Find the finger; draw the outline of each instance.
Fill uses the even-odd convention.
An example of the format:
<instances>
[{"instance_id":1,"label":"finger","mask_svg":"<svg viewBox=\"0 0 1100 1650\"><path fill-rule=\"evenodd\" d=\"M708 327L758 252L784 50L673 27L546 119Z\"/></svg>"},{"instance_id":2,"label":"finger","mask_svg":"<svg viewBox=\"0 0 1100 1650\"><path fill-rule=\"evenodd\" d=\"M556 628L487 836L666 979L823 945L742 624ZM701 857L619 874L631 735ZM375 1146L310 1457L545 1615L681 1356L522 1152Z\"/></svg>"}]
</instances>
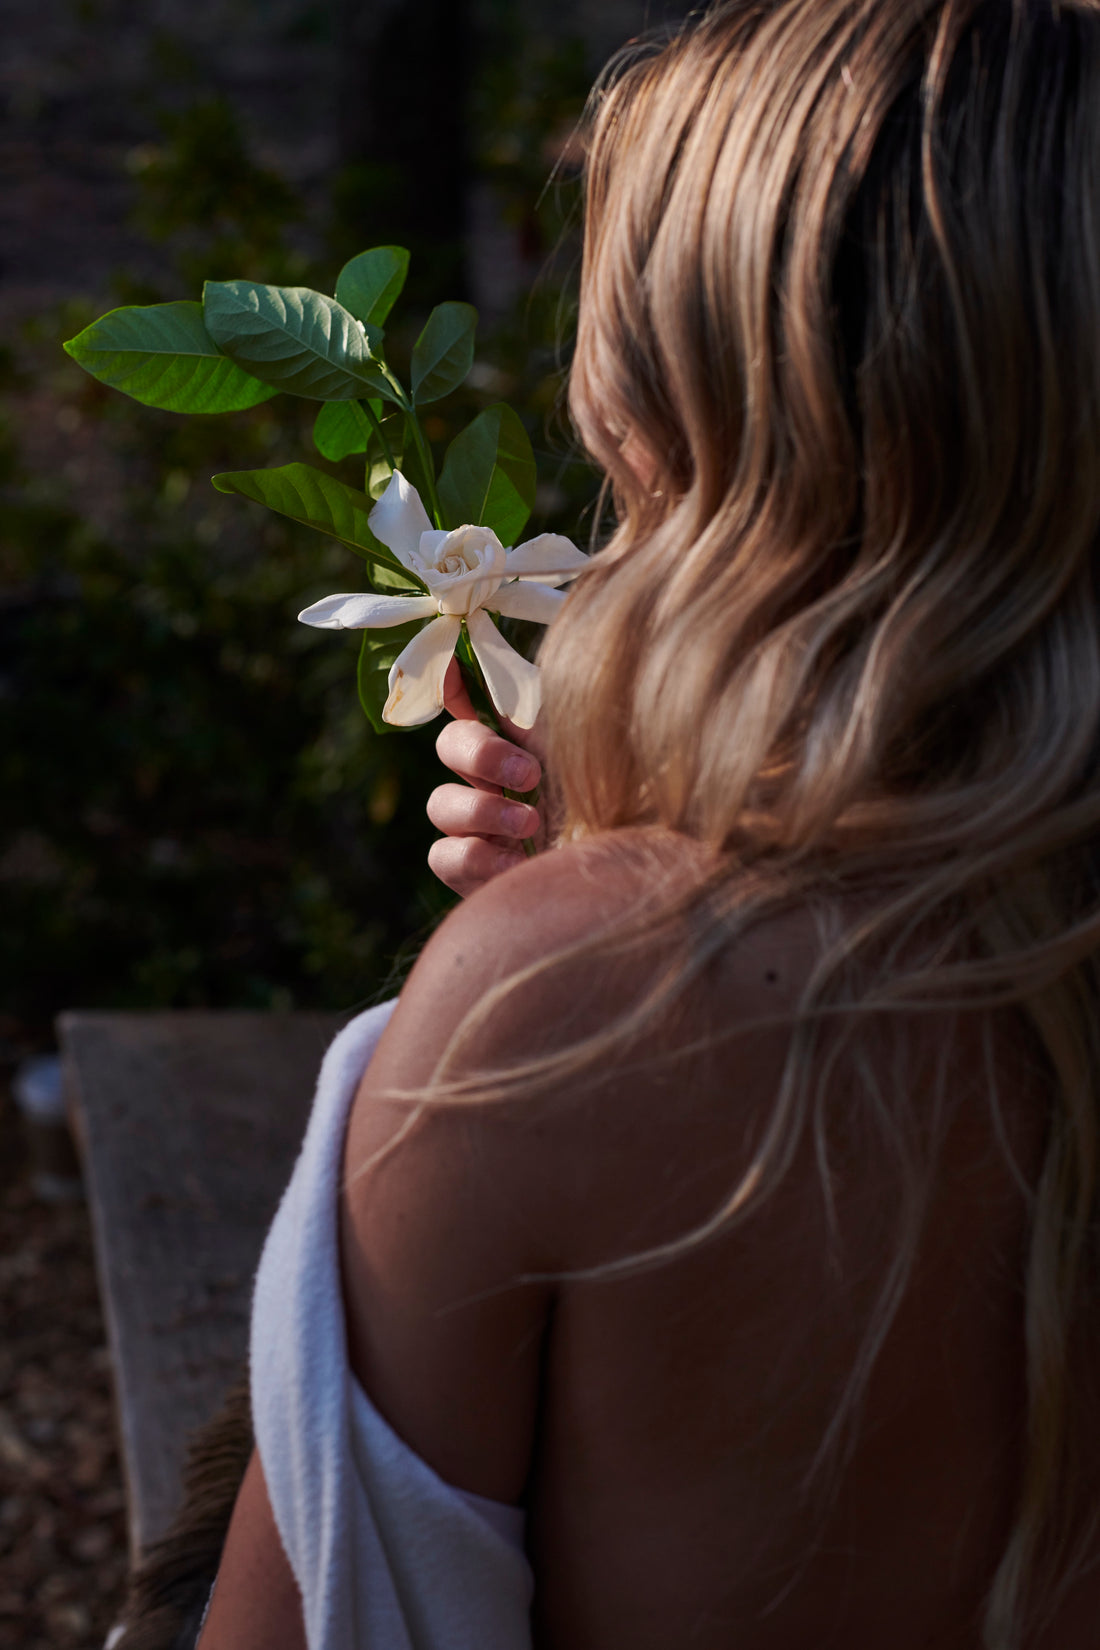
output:
<instances>
[{"instance_id":1,"label":"finger","mask_svg":"<svg viewBox=\"0 0 1100 1650\"><path fill-rule=\"evenodd\" d=\"M468 692L457 657L452 657L444 676L444 708L455 718L465 720L476 720L477 716Z\"/></svg>"},{"instance_id":2,"label":"finger","mask_svg":"<svg viewBox=\"0 0 1100 1650\"><path fill-rule=\"evenodd\" d=\"M476 837L459 838L443 837L432 844L428 856L429 867L439 880L462 897L468 896L500 874L525 861L522 851L503 849Z\"/></svg>"},{"instance_id":3,"label":"finger","mask_svg":"<svg viewBox=\"0 0 1100 1650\"><path fill-rule=\"evenodd\" d=\"M476 720L477 716L458 660L455 656L449 664L444 681L444 707L456 719L471 721ZM541 763L544 752L542 737L537 723L533 729L522 729L497 712L500 724L508 739L518 746L530 750Z\"/></svg>"},{"instance_id":4,"label":"finger","mask_svg":"<svg viewBox=\"0 0 1100 1650\"><path fill-rule=\"evenodd\" d=\"M507 739L531 753L540 764L545 761L545 744L542 731L537 720L534 727L528 729L520 728L503 714L498 713L498 719L503 733Z\"/></svg>"},{"instance_id":5,"label":"finger","mask_svg":"<svg viewBox=\"0 0 1100 1650\"><path fill-rule=\"evenodd\" d=\"M474 785L492 785L522 792L529 791L538 783L542 771L536 757L495 734L478 721L457 720L446 725L437 738L436 751L443 764Z\"/></svg>"},{"instance_id":6,"label":"finger","mask_svg":"<svg viewBox=\"0 0 1100 1650\"><path fill-rule=\"evenodd\" d=\"M451 837L493 836L517 841L536 835L541 820L536 807L502 797L497 792L473 789L466 785L446 784L433 791L427 802L427 814L432 824Z\"/></svg>"}]
</instances>

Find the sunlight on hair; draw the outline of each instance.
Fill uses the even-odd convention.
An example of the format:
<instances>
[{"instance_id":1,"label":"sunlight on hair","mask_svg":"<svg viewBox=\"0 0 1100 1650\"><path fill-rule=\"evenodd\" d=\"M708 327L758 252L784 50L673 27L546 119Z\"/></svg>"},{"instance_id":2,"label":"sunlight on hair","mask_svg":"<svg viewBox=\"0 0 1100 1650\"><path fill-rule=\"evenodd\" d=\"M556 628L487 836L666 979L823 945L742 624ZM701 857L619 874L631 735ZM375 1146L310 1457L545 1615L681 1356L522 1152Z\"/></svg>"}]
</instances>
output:
<instances>
[{"instance_id":1,"label":"sunlight on hair","mask_svg":"<svg viewBox=\"0 0 1100 1650\"><path fill-rule=\"evenodd\" d=\"M647 1020L683 999L706 966L770 916L815 902L827 913L820 961L793 1015L786 1073L752 1167L707 1224L658 1250L597 1269L607 1276L683 1254L761 1207L811 1131L826 1199L835 1074L842 1070L898 1169L899 1235L850 1385L820 1453L838 1458L914 1266L932 1172L952 1105L946 1055L930 1117L907 1115L903 1085L885 1086L862 1049L874 1029L893 1038L897 1070L930 1015L976 1016L984 1028L1011 1025L1045 1075L1051 1101L1044 1160L1028 1191L1031 1236L1026 1281L1027 1435L1015 1518L987 1605L986 1650L1015 1650L1074 1578L1093 1525L1083 1504L1082 1395L1072 1367L1079 1307L1093 1286L1098 1190L1100 722L1100 605L1097 601L1100 452L1100 8L1086 0L892 0L882 3L726 0L661 45L633 48L603 76L592 102L581 308L569 403L579 434L609 480L618 523L540 651L549 763L560 789L562 841L647 825L698 839L713 856L699 887L667 897L591 947L663 945L671 961L644 1001L596 1034L500 1071L476 1067L474 1037L508 995L564 961L554 957L493 991L462 1029L421 1102L499 1103L591 1078L612 1059L627 1064Z\"/></svg>"}]
</instances>

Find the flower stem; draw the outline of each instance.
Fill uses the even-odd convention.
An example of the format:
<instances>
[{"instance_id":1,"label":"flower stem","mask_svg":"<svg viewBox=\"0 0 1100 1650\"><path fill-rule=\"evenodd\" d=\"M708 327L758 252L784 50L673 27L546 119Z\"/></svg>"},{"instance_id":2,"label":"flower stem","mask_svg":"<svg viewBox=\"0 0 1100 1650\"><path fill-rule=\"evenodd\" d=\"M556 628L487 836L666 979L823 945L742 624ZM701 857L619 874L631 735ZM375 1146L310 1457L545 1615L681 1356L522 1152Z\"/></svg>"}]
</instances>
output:
<instances>
[{"instance_id":1,"label":"flower stem","mask_svg":"<svg viewBox=\"0 0 1100 1650\"><path fill-rule=\"evenodd\" d=\"M413 407L409 404L406 409L406 416L420 457L423 477L427 487L429 508L436 527L442 530L443 524L439 500L436 488L434 463L430 448L420 426L419 420Z\"/></svg>"},{"instance_id":2,"label":"flower stem","mask_svg":"<svg viewBox=\"0 0 1100 1650\"><path fill-rule=\"evenodd\" d=\"M420 426L413 401L384 362L379 361L375 363L393 392L393 398L404 413L420 459L430 512L437 528L443 530L442 516L436 486L434 463L429 445ZM387 448L387 456L391 464L391 471L395 466Z\"/></svg>"},{"instance_id":3,"label":"flower stem","mask_svg":"<svg viewBox=\"0 0 1100 1650\"><path fill-rule=\"evenodd\" d=\"M364 412L374 431L381 445L384 456L390 468L391 474L396 468L396 463L394 455L379 420L370 404L369 400L364 398L357 403ZM369 478L369 464L368 466L368 480Z\"/></svg>"},{"instance_id":4,"label":"flower stem","mask_svg":"<svg viewBox=\"0 0 1100 1650\"><path fill-rule=\"evenodd\" d=\"M484 677L471 645L465 620L463 621L456 649L459 662L472 702L480 720L494 732L503 737L503 731L496 716Z\"/></svg>"}]
</instances>

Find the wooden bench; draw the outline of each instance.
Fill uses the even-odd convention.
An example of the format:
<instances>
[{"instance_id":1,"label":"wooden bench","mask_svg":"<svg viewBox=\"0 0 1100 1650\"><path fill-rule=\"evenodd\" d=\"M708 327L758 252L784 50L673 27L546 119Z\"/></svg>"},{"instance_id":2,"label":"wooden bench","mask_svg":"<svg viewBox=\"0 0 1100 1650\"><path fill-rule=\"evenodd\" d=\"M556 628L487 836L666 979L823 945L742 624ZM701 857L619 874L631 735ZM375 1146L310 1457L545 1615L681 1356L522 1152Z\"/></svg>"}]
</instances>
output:
<instances>
[{"instance_id":1,"label":"wooden bench","mask_svg":"<svg viewBox=\"0 0 1100 1650\"><path fill-rule=\"evenodd\" d=\"M245 1368L252 1281L265 1234L291 1170L305 1128L322 1052L346 1018L326 1013L198 1012L68 1013L59 1018L69 1109L83 1165L116 1390L132 1559L165 1532L178 1505L182 1461L188 1434L216 1413L228 1388Z\"/></svg>"}]
</instances>

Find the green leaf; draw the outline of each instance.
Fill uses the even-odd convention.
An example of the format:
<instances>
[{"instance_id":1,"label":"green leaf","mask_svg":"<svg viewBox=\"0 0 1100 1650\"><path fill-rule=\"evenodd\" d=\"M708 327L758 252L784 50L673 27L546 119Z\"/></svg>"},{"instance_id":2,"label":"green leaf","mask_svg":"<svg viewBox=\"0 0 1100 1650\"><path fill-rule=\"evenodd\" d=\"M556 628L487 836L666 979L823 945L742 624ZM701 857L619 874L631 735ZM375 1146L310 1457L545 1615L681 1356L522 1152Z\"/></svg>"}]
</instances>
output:
<instances>
[{"instance_id":1,"label":"green leaf","mask_svg":"<svg viewBox=\"0 0 1100 1650\"><path fill-rule=\"evenodd\" d=\"M437 488L445 520L452 527L468 524L483 524L493 529L506 547L515 544L533 508L536 485L536 465L529 438L519 417L506 403L497 403L484 411L449 445Z\"/></svg>"},{"instance_id":2,"label":"green leaf","mask_svg":"<svg viewBox=\"0 0 1100 1650\"><path fill-rule=\"evenodd\" d=\"M371 335L340 303L308 288L271 286L242 280L205 283L203 309L207 330L221 349L258 378L282 390L310 399L341 401L363 398L366 386L390 398L393 393L372 358Z\"/></svg>"},{"instance_id":3,"label":"green leaf","mask_svg":"<svg viewBox=\"0 0 1100 1650\"><path fill-rule=\"evenodd\" d=\"M365 488L372 501L377 501L385 491L392 477L392 470L378 433L372 428L366 449L366 473ZM387 417L380 420L389 447L394 459L394 466L409 478L405 462L404 443L406 436L406 423L404 415L395 410Z\"/></svg>"},{"instance_id":4,"label":"green leaf","mask_svg":"<svg viewBox=\"0 0 1100 1650\"><path fill-rule=\"evenodd\" d=\"M133 397L144 405L182 413L209 414L244 410L269 399L278 391L247 372L221 352L204 326L201 305L193 301L178 301L148 306L126 306L107 313L63 345L68 354L96 379Z\"/></svg>"},{"instance_id":5,"label":"green leaf","mask_svg":"<svg viewBox=\"0 0 1100 1650\"><path fill-rule=\"evenodd\" d=\"M340 539L364 559L404 576L411 576L396 557L375 538L368 525L372 501L363 493L307 464L294 463L277 468L221 473L211 479L219 491L248 498L302 523Z\"/></svg>"},{"instance_id":6,"label":"green leaf","mask_svg":"<svg viewBox=\"0 0 1100 1650\"><path fill-rule=\"evenodd\" d=\"M337 300L354 316L369 326L381 327L405 284L410 256L405 248L394 246L380 246L361 253L346 263L337 280L335 295Z\"/></svg>"},{"instance_id":7,"label":"green leaf","mask_svg":"<svg viewBox=\"0 0 1100 1650\"><path fill-rule=\"evenodd\" d=\"M370 576L372 585L377 589L420 594L423 594L423 587L413 574L406 571L398 573L383 565L377 565L371 568Z\"/></svg>"},{"instance_id":8,"label":"green leaf","mask_svg":"<svg viewBox=\"0 0 1100 1650\"><path fill-rule=\"evenodd\" d=\"M323 456L333 462L337 462L353 454L366 453L373 432L371 424L358 402L350 401L326 402L318 413L313 430L314 445ZM382 404L381 400L372 400L372 406L376 416L381 416Z\"/></svg>"},{"instance_id":9,"label":"green leaf","mask_svg":"<svg viewBox=\"0 0 1100 1650\"><path fill-rule=\"evenodd\" d=\"M383 721L382 710L388 696L388 676L390 668L403 649L423 627L425 621L421 620L384 630L364 630L359 656L357 678L360 703L376 733L393 733L401 730Z\"/></svg>"},{"instance_id":10,"label":"green leaf","mask_svg":"<svg viewBox=\"0 0 1100 1650\"><path fill-rule=\"evenodd\" d=\"M370 454L369 463L369 473L367 477L367 492L374 503L380 499L388 486L393 473L384 454L378 449ZM404 472L400 453L395 453L396 467Z\"/></svg>"},{"instance_id":11,"label":"green leaf","mask_svg":"<svg viewBox=\"0 0 1100 1650\"><path fill-rule=\"evenodd\" d=\"M439 399L463 383L473 363L475 334L478 316L472 305L458 302L445 302L433 309L423 330L414 347L411 366L412 399L417 405Z\"/></svg>"}]
</instances>

